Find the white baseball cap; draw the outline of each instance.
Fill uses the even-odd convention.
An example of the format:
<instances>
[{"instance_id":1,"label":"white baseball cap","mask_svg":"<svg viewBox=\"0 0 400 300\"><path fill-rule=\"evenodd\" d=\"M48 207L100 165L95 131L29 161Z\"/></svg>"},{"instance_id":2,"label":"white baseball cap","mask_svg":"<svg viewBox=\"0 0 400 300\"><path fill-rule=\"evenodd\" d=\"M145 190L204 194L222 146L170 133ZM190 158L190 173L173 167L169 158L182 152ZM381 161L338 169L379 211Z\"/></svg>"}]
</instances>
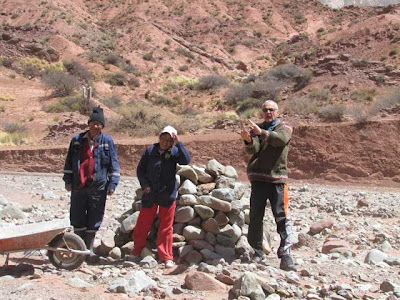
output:
<instances>
[{"instance_id":1,"label":"white baseball cap","mask_svg":"<svg viewBox=\"0 0 400 300\"><path fill-rule=\"evenodd\" d=\"M169 126L164 127L160 134L160 135L164 133L169 133L172 138L175 135L177 135L177 131L174 127L167 125Z\"/></svg>"}]
</instances>

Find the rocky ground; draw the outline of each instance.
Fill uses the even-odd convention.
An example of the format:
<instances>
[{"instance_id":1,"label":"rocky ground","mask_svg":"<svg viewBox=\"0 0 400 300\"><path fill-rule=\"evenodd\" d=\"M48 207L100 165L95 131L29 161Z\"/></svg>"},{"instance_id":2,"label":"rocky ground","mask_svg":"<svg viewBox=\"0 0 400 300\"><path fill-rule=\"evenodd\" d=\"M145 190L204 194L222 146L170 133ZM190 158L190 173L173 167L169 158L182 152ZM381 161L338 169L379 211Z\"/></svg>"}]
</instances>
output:
<instances>
[{"instance_id":1,"label":"rocky ground","mask_svg":"<svg viewBox=\"0 0 400 300\"><path fill-rule=\"evenodd\" d=\"M211 264L200 263L191 266L183 264L168 270L161 265L139 264L122 259L107 258L97 265L84 265L75 271L58 270L50 264L46 256L37 252L11 254L10 268L0 270L0 290L2 299L132 299L278 299L282 298L301 299L356 299L397 299L400 295L400 210L398 206L400 198L400 190L376 187L345 187L326 185L317 185L301 182L292 182L289 189L291 214L294 225L293 252L298 272L285 272L278 269L279 262L275 254L279 241L269 208L265 223L271 234L271 252L263 264L244 263L239 260L228 263L221 259ZM1 173L0 178L0 228L5 229L14 225L58 219L68 218L69 195L63 188L63 183L59 174ZM123 177L115 194L108 200L105 219L99 237L120 227L119 216L132 207L138 183L135 177ZM14 219L9 216L13 206L20 209ZM0 254L0 264L4 263L6 257ZM144 281L138 282L139 277Z\"/></svg>"}]
</instances>

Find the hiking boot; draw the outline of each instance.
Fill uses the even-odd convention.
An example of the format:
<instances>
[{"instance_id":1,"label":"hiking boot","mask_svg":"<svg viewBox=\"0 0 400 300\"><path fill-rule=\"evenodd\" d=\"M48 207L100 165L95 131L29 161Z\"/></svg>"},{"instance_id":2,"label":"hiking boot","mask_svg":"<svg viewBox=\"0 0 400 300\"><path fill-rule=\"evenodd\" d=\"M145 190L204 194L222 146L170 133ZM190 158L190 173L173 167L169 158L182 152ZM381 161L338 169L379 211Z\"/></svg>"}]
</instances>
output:
<instances>
[{"instance_id":1,"label":"hiking boot","mask_svg":"<svg viewBox=\"0 0 400 300\"><path fill-rule=\"evenodd\" d=\"M281 257L280 268L281 269L287 271L297 271L297 270L292 259L290 255L285 255Z\"/></svg>"}]
</instances>

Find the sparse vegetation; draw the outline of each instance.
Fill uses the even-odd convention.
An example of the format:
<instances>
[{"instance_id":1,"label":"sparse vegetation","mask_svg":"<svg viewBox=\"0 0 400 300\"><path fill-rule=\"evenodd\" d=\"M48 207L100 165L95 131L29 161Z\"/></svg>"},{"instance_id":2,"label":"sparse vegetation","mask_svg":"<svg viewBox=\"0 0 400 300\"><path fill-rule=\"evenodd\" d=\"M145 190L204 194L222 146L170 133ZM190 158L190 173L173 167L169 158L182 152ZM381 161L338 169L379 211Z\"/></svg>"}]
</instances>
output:
<instances>
[{"instance_id":1,"label":"sparse vegetation","mask_svg":"<svg viewBox=\"0 0 400 300\"><path fill-rule=\"evenodd\" d=\"M350 97L354 100L360 100L373 101L373 100L377 93L376 89L366 89L362 90L358 90L353 92Z\"/></svg>"},{"instance_id":2,"label":"sparse vegetation","mask_svg":"<svg viewBox=\"0 0 400 300\"><path fill-rule=\"evenodd\" d=\"M346 108L342 105L338 104L335 104L331 105L322 107L319 111L319 116L320 116L322 120L327 121L338 122L342 121L344 115L345 109Z\"/></svg>"},{"instance_id":3,"label":"sparse vegetation","mask_svg":"<svg viewBox=\"0 0 400 300\"><path fill-rule=\"evenodd\" d=\"M1 95L0 96L0 101L13 101L15 100L15 96L8 94L3 94Z\"/></svg>"},{"instance_id":4,"label":"sparse vegetation","mask_svg":"<svg viewBox=\"0 0 400 300\"><path fill-rule=\"evenodd\" d=\"M26 126L19 123L13 122L8 122L3 124L2 125L2 126L4 133L0 133L0 144L10 144L17 145L21 144L25 141L28 136L27 130Z\"/></svg>"},{"instance_id":5,"label":"sparse vegetation","mask_svg":"<svg viewBox=\"0 0 400 300\"><path fill-rule=\"evenodd\" d=\"M55 71L49 72L40 78L44 84L53 89L52 95L55 97L64 97L72 95L74 91L78 88L79 84L77 77L68 74L64 72Z\"/></svg>"},{"instance_id":6,"label":"sparse vegetation","mask_svg":"<svg viewBox=\"0 0 400 300\"><path fill-rule=\"evenodd\" d=\"M108 97L99 99L101 100L99 101L108 107L112 109L113 109L120 106L122 102L121 98L118 96L112 96Z\"/></svg>"},{"instance_id":7,"label":"sparse vegetation","mask_svg":"<svg viewBox=\"0 0 400 300\"><path fill-rule=\"evenodd\" d=\"M369 111L370 115L375 115L379 113L382 109L389 109L396 106L400 105L400 89L397 88L383 95L373 102L373 103Z\"/></svg>"},{"instance_id":8,"label":"sparse vegetation","mask_svg":"<svg viewBox=\"0 0 400 300\"><path fill-rule=\"evenodd\" d=\"M213 75L208 75L200 77L195 87L196 89L201 90L206 90L215 89L229 84L229 80L222 76L217 74L211 74Z\"/></svg>"},{"instance_id":9,"label":"sparse vegetation","mask_svg":"<svg viewBox=\"0 0 400 300\"><path fill-rule=\"evenodd\" d=\"M125 85L126 77L124 73L112 73L108 75L107 76L105 82L108 83L113 86L121 86Z\"/></svg>"},{"instance_id":10,"label":"sparse vegetation","mask_svg":"<svg viewBox=\"0 0 400 300\"><path fill-rule=\"evenodd\" d=\"M52 113L69 112L76 111L82 114L86 114L89 109L89 107L95 107L94 103L90 103L88 104L86 99L79 96L69 96L71 97L66 97L58 99L57 101L51 104L47 105L42 108L45 112Z\"/></svg>"}]
</instances>

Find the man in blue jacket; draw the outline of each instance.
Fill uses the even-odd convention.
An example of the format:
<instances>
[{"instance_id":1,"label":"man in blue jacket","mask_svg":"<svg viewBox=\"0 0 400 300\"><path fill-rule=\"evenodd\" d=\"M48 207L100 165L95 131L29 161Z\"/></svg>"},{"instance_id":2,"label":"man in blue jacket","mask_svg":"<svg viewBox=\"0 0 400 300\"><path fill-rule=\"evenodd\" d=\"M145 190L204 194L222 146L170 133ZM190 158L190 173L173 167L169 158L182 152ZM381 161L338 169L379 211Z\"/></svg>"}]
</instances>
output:
<instances>
[{"instance_id":1,"label":"man in blue jacket","mask_svg":"<svg viewBox=\"0 0 400 300\"><path fill-rule=\"evenodd\" d=\"M147 236L157 212L159 217L160 224L158 229L157 240L158 260L165 262L165 267L169 268L174 266L172 248L173 225L178 186L176 180L176 164L185 165L190 163L190 157L188 152L182 143L178 138L177 131L171 126L166 126L162 131L159 137L159 142L147 147L142 156L137 168L137 175L143 192L142 201L142 206L133 235L134 244L133 259L139 256L146 243Z\"/></svg>"},{"instance_id":2,"label":"man in blue jacket","mask_svg":"<svg viewBox=\"0 0 400 300\"><path fill-rule=\"evenodd\" d=\"M71 191L70 221L75 233L81 237L90 251L89 262L95 262L98 258L93 251L93 244L95 235L101 224L103 219L105 209L106 197L113 194L120 178L120 168L117 156L117 153L113 138L101 132L105 125L105 120L102 108L95 107L88 121L88 130L74 136L71 140L64 168L64 178L66 191Z\"/></svg>"}]
</instances>

